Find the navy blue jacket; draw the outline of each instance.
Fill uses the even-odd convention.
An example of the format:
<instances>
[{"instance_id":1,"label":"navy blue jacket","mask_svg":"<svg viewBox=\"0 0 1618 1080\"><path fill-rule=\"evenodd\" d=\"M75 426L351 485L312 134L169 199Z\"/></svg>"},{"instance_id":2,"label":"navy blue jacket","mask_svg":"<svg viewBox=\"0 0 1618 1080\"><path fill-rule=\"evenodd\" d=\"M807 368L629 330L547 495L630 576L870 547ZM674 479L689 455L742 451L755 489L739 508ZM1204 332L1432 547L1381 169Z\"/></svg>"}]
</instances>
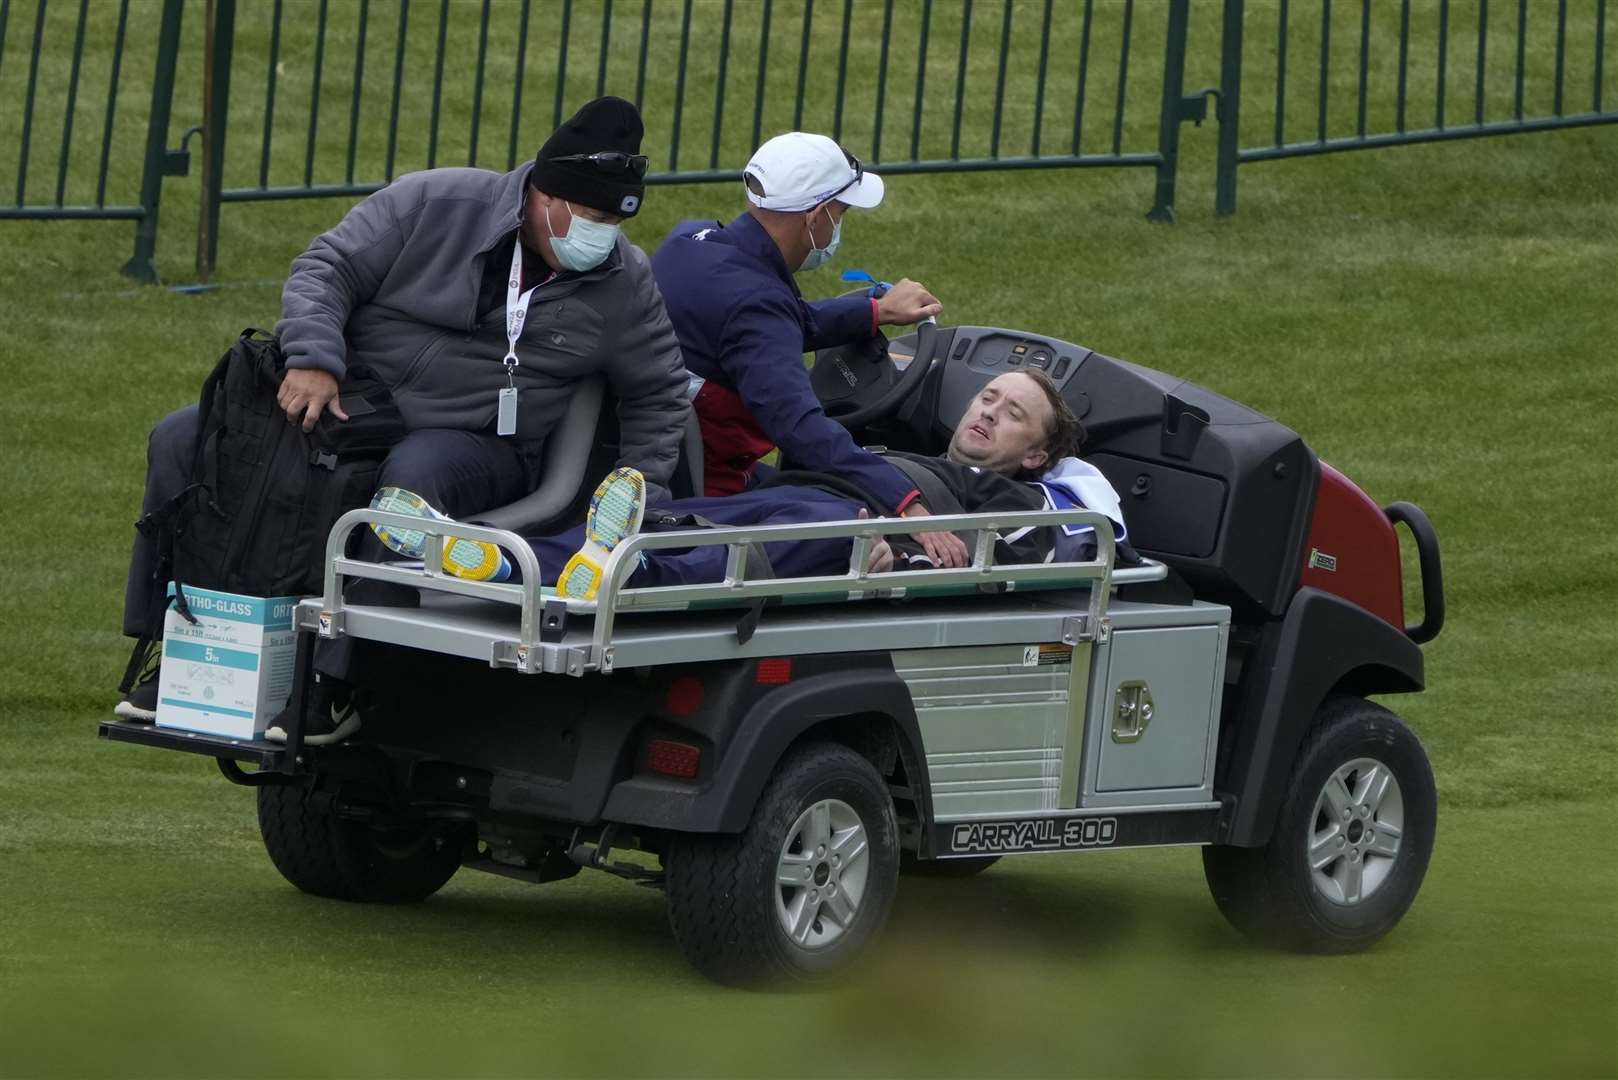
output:
<instances>
[{"instance_id":1,"label":"navy blue jacket","mask_svg":"<svg viewBox=\"0 0 1618 1080\"><path fill-rule=\"evenodd\" d=\"M757 221L745 213L726 226L714 221L686 221L673 228L652 259L653 272L691 374L705 382L695 401L708 460L709 494L725 493L723 482L716 487L716 470L741 477L773 443L796 468L842 476L894 511L901 510L914 495L913 486L898 469L857 445L845 428L828 418L813 391L803 361L803 353L868 337L875 326L871 300L862 295L809 303L803 299L775 243Z\"/></svg>"}]
</instances>

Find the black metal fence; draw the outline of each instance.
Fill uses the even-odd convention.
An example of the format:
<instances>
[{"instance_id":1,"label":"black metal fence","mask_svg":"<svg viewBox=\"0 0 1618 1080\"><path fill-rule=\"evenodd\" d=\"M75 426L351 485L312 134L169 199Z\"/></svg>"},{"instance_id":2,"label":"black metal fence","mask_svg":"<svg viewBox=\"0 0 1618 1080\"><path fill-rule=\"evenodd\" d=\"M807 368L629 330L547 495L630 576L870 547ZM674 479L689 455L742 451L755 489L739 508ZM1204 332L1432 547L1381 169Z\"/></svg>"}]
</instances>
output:
<instances>
[{"instance_id":1,"label":"black metal fence","mask_svg":"<svg viewBox=\"0 0 1618 1080\"><path fill-rule=\"evenodd\" d=\"M577 103L608 91L633 99L644 112L653 183L735 180L752 149L774 132L804 128L826 131L887 173L1034 167L1143 167L1157 169L1160 214L1173 203L1173 132L1166 148L1157 122L1164 102L1178 97L1188 0L1092 0L1064 4L1070 17L1058 21L1056 0L862 0L632 0L583 0L359 3L339 10L325 0L291 20L283 0L234 13L235 0L217 0L220 16L213 63L235 88L209 124L211 146L231 146L207 203L371 192L403 170L449 164L510 168L527 157Z\"/></svg>"},{"instance_id":2,"label":"black metal fence","mask_svg":"<svg viewBox=\"0 0 1618 1080\"><path fill-rule=\"evenodd\" d=\"M1603 94L1608 0L1106 0L94 0L0 0L0 171L15 147L16 197L0 217L102 217L137 221L135 252L125 271L150 281L163 178L187 173L189 137L201 133L199 273L214 263L221 206L239 201L368 194L404 171L453 164L507 169L528 156L565 115L590 96L614 92L641 105L656 183L732 180L761 139L788 128L826 131L887 173L1026 168L1121 167L1153 170L1152 219L1173 220L1181 124L1204 117L1208 95L1219 100L1218 211L1234 211L1238 166L1282 157L1617 121ZM201 112L176 151L169 128L177 88ZM1187 58L1220 68L1220 86L1186 94ZM1244 120L1274 138L1243 143L1243 79L1252 88Z\"/></svg>"},{"instance_id":3,"label":"black metal fence","mask_svg":"<svg viewBox=\"0 0 1618 1080\"><path fill-rule=\"evenodd\" d=\"M1618 102L1608 104L1604 83L1608 47L1608 0L1337 0L1225 0L1221 78L1224 97L1216 201L1218 213L1234 213L1239 164L1352 150L1618 123ZM1269 140L1247 147L1239 143L1244 76L1248 79ZM1288 66L1301 45L1305 51L1300 64Z\"/></svg>"},{"instance_id":4,"label":"black metal fence","mask_svg":"<svg viewBox=\"0 0 1618 1080\"><path fill-rule=\"evenodd\" d=\"M88 0L72 5L39 0L30 20L8 0L0 0L0 115L6 119L0 131L16 126L17 139L3 141L16 148L14 201L0 207L0 218L133 219L136 223L135 248L123 271L141 280L155 280L153 261L163 176L180 172L181 157L166 150L180 44L181 19L185 0L161 0L161 4L126 0L93 9ZM39 158L54 148L54 159L41 171ZM60 117L60 139L56 142L50 120ZM26 75L18 78L18 61L26 62Z\"/></svg>"}]
</instances>

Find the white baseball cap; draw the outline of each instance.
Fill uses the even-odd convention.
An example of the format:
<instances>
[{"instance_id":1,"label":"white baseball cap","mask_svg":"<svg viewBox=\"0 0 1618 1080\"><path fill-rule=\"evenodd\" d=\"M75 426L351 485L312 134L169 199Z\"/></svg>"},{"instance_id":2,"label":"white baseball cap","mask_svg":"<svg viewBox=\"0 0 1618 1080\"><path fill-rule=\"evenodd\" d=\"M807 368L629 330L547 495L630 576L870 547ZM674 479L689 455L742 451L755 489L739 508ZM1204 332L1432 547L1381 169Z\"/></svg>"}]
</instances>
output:
<instances>
[{"instance_id":1,"label":"white baseball cap","mask_svg":"<svg viewBox=\"0 0 1618 1080\"><path fill-rule=\"evenodd\" d=\"M823 135L803 132L789 132L770 139L757 150L745 168L744 175L753 178L764 191L762 196L748 188L748 197L753 204L764 209L786 212L809 210L834 198L852 207L867 209L879 206L884 194L884 182L832 139Z\"/></svg>"}]
</instances>

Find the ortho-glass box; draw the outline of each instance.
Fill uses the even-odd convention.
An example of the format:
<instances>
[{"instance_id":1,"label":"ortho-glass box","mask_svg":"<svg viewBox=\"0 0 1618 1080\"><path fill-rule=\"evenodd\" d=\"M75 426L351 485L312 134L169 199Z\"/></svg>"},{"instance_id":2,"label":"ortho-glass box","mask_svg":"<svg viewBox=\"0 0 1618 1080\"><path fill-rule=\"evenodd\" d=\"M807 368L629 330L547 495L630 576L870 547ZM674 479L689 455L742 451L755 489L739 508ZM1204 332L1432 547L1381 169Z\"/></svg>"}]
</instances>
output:
<instances>
[{"instance_id":1,"label":"ortho-glass box","mask_svg":"<svg viewBox=\"0 0 1618 1080\"><path fill-rule=\"evenodd\" d=\"M171 606L166 613L156 723L161 726L248 739L258 738L285 704L291 691L296 639L292 618L298 597L265 598L185 586L185 596L195 623L190 622Z\"/></svg>"}]
</instances>

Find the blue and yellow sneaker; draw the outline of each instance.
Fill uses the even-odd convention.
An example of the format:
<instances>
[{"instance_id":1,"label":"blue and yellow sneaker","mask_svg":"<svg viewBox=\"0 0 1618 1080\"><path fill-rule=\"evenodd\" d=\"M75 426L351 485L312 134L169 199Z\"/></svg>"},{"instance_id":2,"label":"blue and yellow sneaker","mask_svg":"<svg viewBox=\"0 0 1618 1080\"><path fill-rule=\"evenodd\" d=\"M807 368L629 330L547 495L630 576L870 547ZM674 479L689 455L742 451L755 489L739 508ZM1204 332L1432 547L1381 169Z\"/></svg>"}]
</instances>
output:
<instances>
[{"instance_id":1,"label":"blue and yellow sneaker","mask_svg":"<svg viewBox=\"0 0 1618 1080\"><path fill-rule=\"evenodd\" d=\"M565 565L557 582L557 591L564 597L587 600L595 599L601 583L604 567L611 552L626 538L638 532L643 521L645 501L645 479L638 470L621 466L606 477L592 495L585 528L585 544Z\"/></svg>"},{"instance_id":2,"label":"blue and yellow sneaker","mask_svg":"<svg viewBox=\"0 0 1618 1080\"><path fill-rule=\"evenodd\" d=\"M462 579L503 581L510 576L510 563L495 544L445 535L443 543L443 568L448 573ZM404 489L390 486L379 490L370 502L371 509L403 514L438 521L453 520L432 507L423 497ZM372 529L387 548L409 559L424 558L426 535L423 531L372 524Z\"/></svg>"}]
</instances>

